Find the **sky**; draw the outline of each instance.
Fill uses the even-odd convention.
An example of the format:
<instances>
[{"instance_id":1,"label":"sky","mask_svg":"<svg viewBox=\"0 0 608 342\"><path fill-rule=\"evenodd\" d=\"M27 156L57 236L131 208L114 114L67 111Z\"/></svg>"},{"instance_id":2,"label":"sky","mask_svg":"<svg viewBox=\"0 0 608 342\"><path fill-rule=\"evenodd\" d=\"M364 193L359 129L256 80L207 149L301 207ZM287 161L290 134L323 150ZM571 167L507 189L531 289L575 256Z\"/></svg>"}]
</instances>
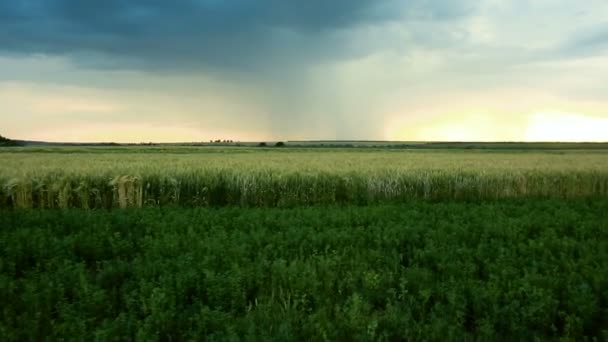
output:
<instances>
[{"instance_id":1,"label":"sky","mask_svg":"<svg viewBox=\"0 0 608 342\"><path fill-rule=\"evenodd\" d=\"M48 141L187 142L226 139L238 141L317 140L484 141L608 141L608 0L527 0L308 0L304 1L272 0L116 0L94 1L72 0L0 0L0 134L11 138Z\"/></svg>"}]
</instances>

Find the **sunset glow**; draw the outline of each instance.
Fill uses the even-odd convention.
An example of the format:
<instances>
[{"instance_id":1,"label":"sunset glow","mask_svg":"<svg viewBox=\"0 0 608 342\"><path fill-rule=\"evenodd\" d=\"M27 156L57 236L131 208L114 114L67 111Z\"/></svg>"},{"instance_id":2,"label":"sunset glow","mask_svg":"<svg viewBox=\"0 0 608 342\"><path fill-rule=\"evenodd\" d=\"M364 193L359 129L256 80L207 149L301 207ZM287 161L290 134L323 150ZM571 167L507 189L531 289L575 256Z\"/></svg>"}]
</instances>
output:
<instances>
[{"instance_id":1,"label":"sunset glow","mask_svg":"<svg viewBox=\"0 0 608 342\"><path fill-rule=\"evenodd\" d=\"M431 119L393 123L387 127L387 140L399 141L521 141L540 142L544 141L553 142L608 142L608 118L573 113L551 112L547 111L521 115L503 116L494 116L490 114L456 114L439 116Z\"/></svg>"},{"instance_id":2,"label":"sunset glow","mask_svg":"<svg viewBox=\"0 0 608 342\"><path fill-rule=\"evenodd\" d=\"M540 112L532 115L526 131L525 141L544 141L567 142L587 141L592 142L608 142L608 118L592 117L574 113L544 112Z\"/></svg>"}]
</instances>

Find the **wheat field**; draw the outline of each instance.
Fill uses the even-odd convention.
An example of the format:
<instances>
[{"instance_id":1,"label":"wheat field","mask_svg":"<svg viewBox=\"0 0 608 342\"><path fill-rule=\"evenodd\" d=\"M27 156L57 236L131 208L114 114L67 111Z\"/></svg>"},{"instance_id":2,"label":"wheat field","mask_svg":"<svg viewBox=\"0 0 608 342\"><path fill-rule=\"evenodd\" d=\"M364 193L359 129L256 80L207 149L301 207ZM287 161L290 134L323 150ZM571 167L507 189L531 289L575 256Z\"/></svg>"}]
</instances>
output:
<instances>
[{"instance_id":1,"label":"wheat field","mask_svg":"<svg viewBox=\"0 0 608 342\"><path fill-rule=\"evenodd\" d=\"M282 206L339 203L367 204L385 202L402 202L414 199L439 200L486 200L506 198L564 198L608 196L608 153L602 150L590 151L471 151L360 149L292 149L220 148L142 148L62 148L7 150L0 152L0 207L29 208L117 208L171 205L190 206Z\"/></svg>"},{"instance_id":2,"label":"wheat field","mask_svg":"<svg viewBox=\"0 0 608 342\"><path fill-rule=\"evenodd\" d=\"M545 151L358 149L186 147L122 147L108 148L21 148L0 150L0 285L3 307L0 317L0 334L10 341L51 339L140 340L241 340L476 340L600 340L607 336L608 240L608 154L602 150Z\"/></svg>"}]
</instances>

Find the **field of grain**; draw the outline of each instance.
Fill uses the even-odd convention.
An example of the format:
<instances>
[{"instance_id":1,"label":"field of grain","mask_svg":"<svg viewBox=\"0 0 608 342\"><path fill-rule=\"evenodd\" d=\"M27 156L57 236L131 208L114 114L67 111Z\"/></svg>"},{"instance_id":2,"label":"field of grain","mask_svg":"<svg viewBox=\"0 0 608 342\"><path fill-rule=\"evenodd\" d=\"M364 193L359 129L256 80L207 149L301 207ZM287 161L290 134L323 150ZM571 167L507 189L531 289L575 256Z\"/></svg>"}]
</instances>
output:
<instances>
[{"instance_id":1,"label":"field of grain","mask_svg":"<svg viewBox=\"0 0 608 342\"><path fill-rule=\"evenodd\" d=\"M531 151L407 150L368 149L323 149L189 148L184 147L160 148L132 147L100 148L62 148L5 150L0 152L0 208L117 208L168 205L193 206L284 206L343 203L364 204L407 201L414 199L447 200L488 200L504 198L567 198L608 196L608 150Z\"/></svg>"},{"instance_id":2,"label":"field of grain","mask_svg":"<svg viewBox=\"0 0 608 342\"><path fill-rule=\"evenodd\" d=\"M54 340L98 340L177 341L194 340L369 341L440 340L608 340L608 150L475 149L303 148L123 146L111 147L0 148L0 341Z\"/></svg>"}]
</instances>

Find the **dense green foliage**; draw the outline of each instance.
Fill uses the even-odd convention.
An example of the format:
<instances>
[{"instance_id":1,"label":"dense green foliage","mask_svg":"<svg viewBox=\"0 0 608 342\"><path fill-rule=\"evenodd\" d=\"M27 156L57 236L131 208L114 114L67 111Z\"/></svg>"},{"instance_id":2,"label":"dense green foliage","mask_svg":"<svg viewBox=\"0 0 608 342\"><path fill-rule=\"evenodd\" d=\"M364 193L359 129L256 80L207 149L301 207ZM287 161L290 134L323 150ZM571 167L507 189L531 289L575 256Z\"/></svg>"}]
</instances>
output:
<instances>
[{"instance_id":1,"label":"dense green foliage","mask_svg":"<svg viewBox=\"0 0 608 342\"><path fill-rule=\"evenodd\" d=\"M279 148L108 148L72 148L22 149L0 152L0 208L92 208L137 207L168 205L193 206L221 206L230 205L264 207L344 203L356 204L401 203L416 199L447 200L479 200L509 198L571 198L608 196L608 151L419 151L357 149L327 150Z\"/></svg>"},{"instance_id":2,"label":"dense green foliage","mask_svg":"<svg viewBox=\"0 0 608 342\"><path fill-rule=\"evenodd\" d=\"M18 146L19 145L17 142L7 138L0 135L0 147L14 146Z\"/></svg>"},{"instance_id":3,"label":"dense green foliage","mask_svg":"<svg viewBox=\"0 0 608 342\"><path fill-rule=\"evenodd\" d=\"M302 207L293 209L229 208L214 209L156 208L105 211L69 210L5 210L0 212L0 335L3 342L49 339L110 340L114 338L169 341L238 338L257 340L467 340L524 340L559 337L608 339L608 199L596 200L514 200L472 204L460 202L412 202L407 205Z\"/></svg>"}]
</instances>

